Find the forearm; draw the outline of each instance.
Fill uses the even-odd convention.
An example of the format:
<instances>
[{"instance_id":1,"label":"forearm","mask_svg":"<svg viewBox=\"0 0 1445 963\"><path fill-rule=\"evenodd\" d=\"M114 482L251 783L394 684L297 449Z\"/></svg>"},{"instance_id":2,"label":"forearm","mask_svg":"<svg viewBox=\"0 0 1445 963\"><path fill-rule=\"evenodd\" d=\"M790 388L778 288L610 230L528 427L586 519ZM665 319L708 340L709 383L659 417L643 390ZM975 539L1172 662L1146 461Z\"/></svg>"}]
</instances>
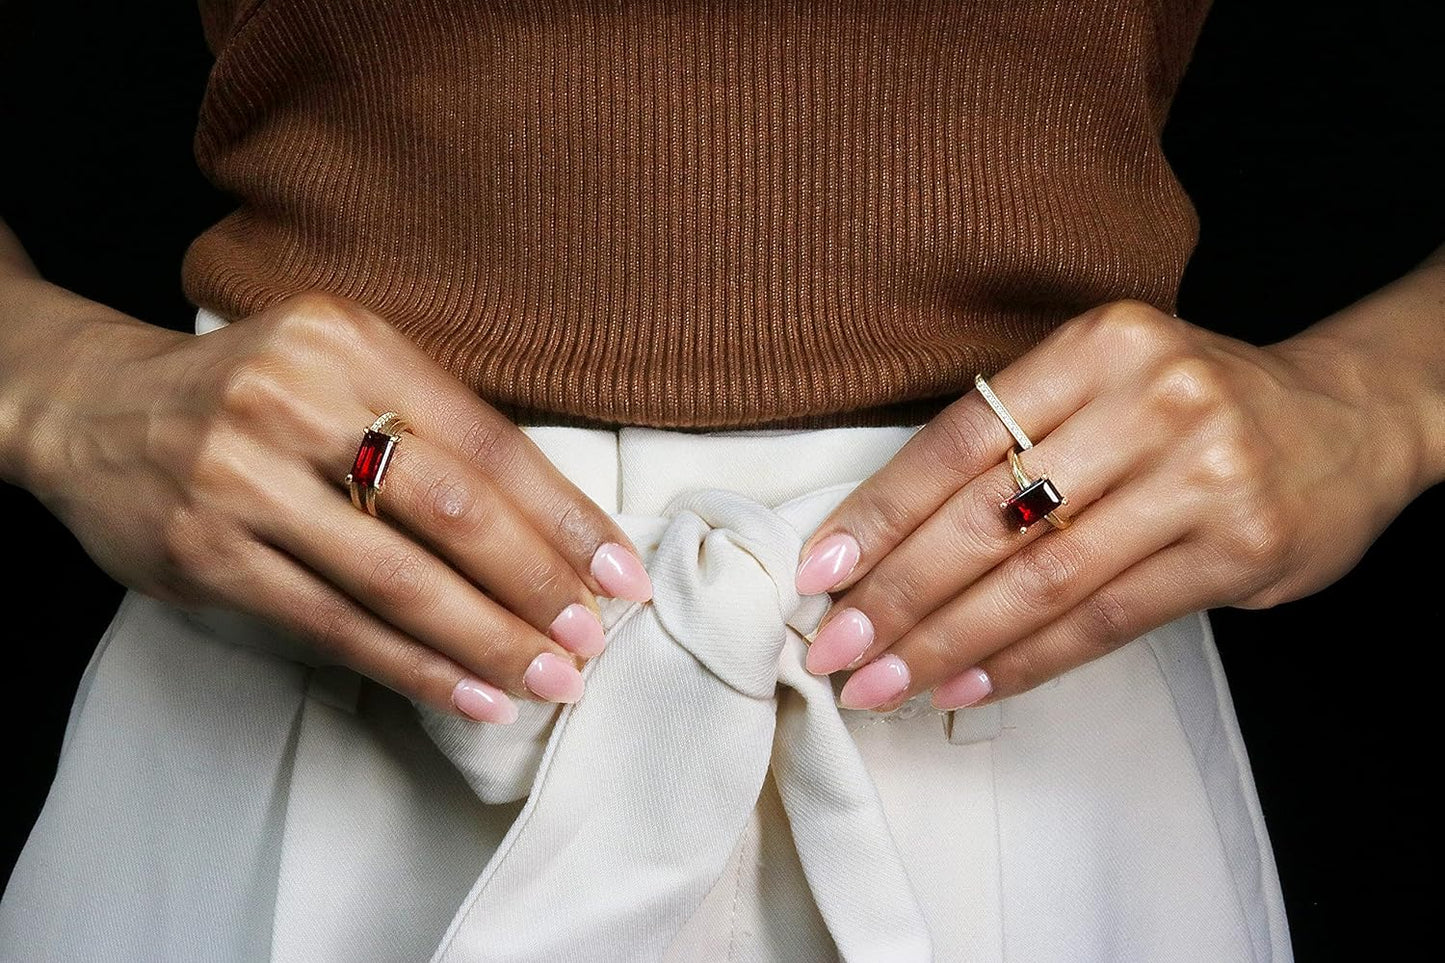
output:
<instances>
[{"instance_id":1,"label":"forearm","mask_svg":"<svg viewBox=\"0 0 1445 963\"><path fill-rule=\"evenodd\" d=\"M152 328L137 319L49 283L41 277L14 234L0 220L0 479L24 486L41 427L67 397L98 387L97 379L85 375L90 361L104 357L108 335L139 327Z\"/></svg>"},{"instance_id":2,"label":"forearm","mask_svg":"<svg viewBox=\"0 0 1445 963\"><path fill-rule=\"evenodd\" d=\"M1274 348L1301 356L1307 363L1323 364L1341 392L1378 416L1380 430L1394 435L1404 462L1407 499L1445 480L1445 248L1443 244L1410 273L1325 319Z\"/></svg>"}]
</instances>

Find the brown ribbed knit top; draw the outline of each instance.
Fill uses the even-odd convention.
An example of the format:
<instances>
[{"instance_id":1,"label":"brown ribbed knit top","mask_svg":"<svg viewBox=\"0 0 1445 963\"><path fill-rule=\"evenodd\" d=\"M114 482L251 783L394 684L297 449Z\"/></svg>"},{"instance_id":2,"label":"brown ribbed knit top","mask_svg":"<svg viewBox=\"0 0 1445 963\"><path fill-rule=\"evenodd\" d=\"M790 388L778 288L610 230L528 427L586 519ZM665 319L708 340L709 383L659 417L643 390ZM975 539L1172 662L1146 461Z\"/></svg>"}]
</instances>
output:
<instances>
[{"instance_id":1,"label":"brown ribbed knit top","mask_svg":"<svg viewBox=\"0 0 1445 963\"><path fill-rule=\"evenodd\" d=\"M201 169L241 205L192 243L182 281L190 300L234 321L301 289L322 288L365 302L508 416L535 423L716 429L922 422L1080 310L1130 296L1172 311L1179 278L1197 237L1196 215L1160 151L1159 132L1209 0L814 0L201 0L202 24L216 57L194 142Z\"/></svg>"}]
</instances>

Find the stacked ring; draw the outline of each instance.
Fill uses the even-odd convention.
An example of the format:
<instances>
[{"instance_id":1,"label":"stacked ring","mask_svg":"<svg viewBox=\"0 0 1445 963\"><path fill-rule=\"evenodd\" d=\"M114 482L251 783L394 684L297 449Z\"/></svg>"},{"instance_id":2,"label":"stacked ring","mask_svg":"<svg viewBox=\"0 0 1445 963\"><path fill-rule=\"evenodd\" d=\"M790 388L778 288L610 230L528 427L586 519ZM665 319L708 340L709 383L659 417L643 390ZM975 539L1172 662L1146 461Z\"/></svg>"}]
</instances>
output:
<instances>
[{"instance_id":1,"label":"stacked ring","mask_svg":"<svg viewBox=\"0 0 1445 963\"><path fill-rule=\"evenodd\" d=\"M1056 509L1069 503L1046 474L1036 479L1030 478L1022 465L1020 453L1033 447L1032 441L994 393L981 374L975 377L975 384L981 395L1018 444L1008 454L1012 475L1019 490L999 504L1012 524L1017 525L1021 534L1042 518L1057 528L1068 527L1068 520L1058 515Z\"/></svg>"},{"instance_id":2,"label":"stacked ring","mask_svg":"<svg viewBox=\"0 0 1445 963\"><path fill-rule=\"evenodd\" d=\"M383 485L384 475L396 447L401 442L401 432L407 430L406 422L396 413L389 411L381 415L365 430L352 467L345 480L350 492L352 503L358 508L373 516L377 515L375 500Z\"/></svg>"}]
</instances>

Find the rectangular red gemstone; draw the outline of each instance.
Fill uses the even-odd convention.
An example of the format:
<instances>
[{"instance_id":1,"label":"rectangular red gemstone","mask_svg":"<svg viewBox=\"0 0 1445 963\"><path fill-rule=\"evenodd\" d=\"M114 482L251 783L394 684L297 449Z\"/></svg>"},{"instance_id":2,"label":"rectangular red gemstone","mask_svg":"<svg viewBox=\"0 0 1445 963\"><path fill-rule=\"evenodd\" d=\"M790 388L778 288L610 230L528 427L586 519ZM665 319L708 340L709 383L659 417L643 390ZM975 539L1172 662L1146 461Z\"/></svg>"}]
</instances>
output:
<instances>
[{"instance_id":1,"label":"rectangular red gemstone","mask_svg":"<svg viewBox=\"0 0 1445 963\"><path fill-rule=\"evenodd\" d=\"M1048 478L1040 478L1012 496L1005 502L1004 507L1015 524L1021 528L1027 528L1043 518L1049 513L1059 508L1063 503L1062 496Z\"/></svg>"},{"instance_id":2,"label":"rectangular red gemstone","mask_svg":"<svg viewBox=\"0 0 1445 963\"><path fill-rule=\"evenodd\" d=\"M385 433L368 429L365 433L358 449L351 475L354 481L363 485L374 485L383 472L390 457L395 444L393 437Z\"/></svg>"}]
</instances>

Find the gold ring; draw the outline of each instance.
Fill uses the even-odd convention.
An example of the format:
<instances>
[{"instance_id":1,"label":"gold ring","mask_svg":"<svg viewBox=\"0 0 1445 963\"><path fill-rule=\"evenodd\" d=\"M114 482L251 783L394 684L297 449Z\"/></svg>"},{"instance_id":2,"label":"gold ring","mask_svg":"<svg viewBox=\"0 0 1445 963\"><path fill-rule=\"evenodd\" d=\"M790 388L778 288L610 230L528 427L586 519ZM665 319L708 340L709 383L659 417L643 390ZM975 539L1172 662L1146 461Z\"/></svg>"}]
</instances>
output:
<instances>
[{"instance_id":1,"label":"gold ring","mask_svg":"<svg viewBox=\"0 0 1445 963\"><path fill-rule=\"evenodd\" d=\"M409 430L406 422L397 413L389 411L379 416L364 432L352 468L345 480L350 492L352 503L358 508L373 516L377 515L375 501L377 492L382 489L385 473L396 447L401 441L401 432Z\"/></svg>"},{"instance_id":2,"label":"gold ring","mask_svg":"<svg viewBox=\"0 0 1445 963\"><path fill-rule=\"evenodd\" d=\"M1000 504L1012 523L1018 525L1020 533L1026 532L1028 528L1041 519L1046 520L1056 528L1065 528L1070 524L1068 520L1056 514L1056 509L1069 503L1067 498L1062 495L1046 474L1036 479L1030 479L1022 465L1018 449L1014 448L1008 452L1012 474L1019 490Z\"/></svg>"}]
</instances>

